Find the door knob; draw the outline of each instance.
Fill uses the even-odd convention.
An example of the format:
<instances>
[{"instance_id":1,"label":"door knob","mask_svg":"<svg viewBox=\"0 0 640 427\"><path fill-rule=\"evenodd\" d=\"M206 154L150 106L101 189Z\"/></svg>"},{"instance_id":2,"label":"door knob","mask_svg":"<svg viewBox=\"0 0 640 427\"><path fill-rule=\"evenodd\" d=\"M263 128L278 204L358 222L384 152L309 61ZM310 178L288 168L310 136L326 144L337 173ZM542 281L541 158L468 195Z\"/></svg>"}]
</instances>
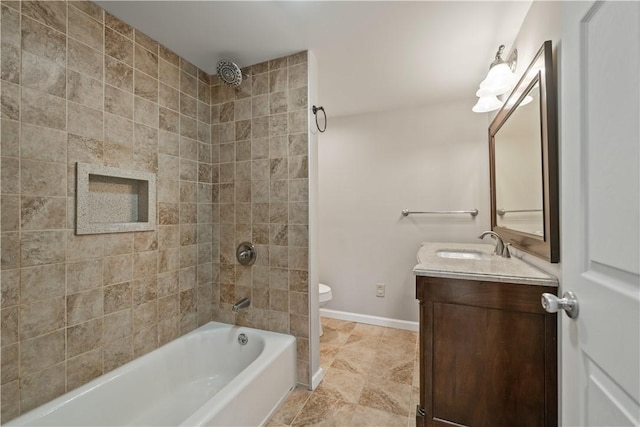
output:
<instances>
[{"instance_id":1,"label":"door knob","mask_svg":"<svg viewBox=\"0 0 640 427\"><path fill-rule=\"evenodd\" d=\"M550 313L554 313L560 310L565 310L566 314L571 318L574 319L578 316L579 308L577 299L574 293L570 291L565 291L562 299L552 294L548 293L542 293L541 303L543 308Z\"/></svg>"}]
</instances>

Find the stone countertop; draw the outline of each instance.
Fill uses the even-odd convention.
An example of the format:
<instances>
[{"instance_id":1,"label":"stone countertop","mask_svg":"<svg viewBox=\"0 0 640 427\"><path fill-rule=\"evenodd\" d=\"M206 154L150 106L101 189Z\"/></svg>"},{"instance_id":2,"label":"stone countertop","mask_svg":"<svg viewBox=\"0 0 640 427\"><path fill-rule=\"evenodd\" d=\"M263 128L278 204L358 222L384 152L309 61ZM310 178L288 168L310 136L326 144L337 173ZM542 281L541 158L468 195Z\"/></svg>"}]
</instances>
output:
<instances>
[{"instance_id":1,"label":"stone countertop","mask_svg":"<svg viewBox=\"0 0 640 427\"><path fill-rule=\"evenodd\" d=\"M513 283L547 286L558 286L558 279L552 276L518 258L503 258L492 254L495 245L484 244L424 242L417 254L418 263L413 270L415 276L422 276ZM440 250L469 251L477 251L490 256L490 258L481 260L467 259L443 258L435 253Z\"/></svg>"}]
</instances>

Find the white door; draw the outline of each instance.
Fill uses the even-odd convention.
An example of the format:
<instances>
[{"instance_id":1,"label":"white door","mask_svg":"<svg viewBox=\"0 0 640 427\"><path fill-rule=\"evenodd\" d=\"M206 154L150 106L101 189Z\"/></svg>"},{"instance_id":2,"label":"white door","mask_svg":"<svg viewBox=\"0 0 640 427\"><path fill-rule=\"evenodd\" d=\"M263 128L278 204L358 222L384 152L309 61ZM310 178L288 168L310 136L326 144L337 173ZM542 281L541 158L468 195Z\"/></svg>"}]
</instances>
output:
<instances>
[{"instance_id":1,"label":"white door","mask_svg":"<svg viewBox=\"0 0 640 427\"><path fill-rule=\"evenodd\" d=\"M640 31L640 2L589 2L563 2L563 30L560 67L561 137L561 197L562 291L573 291L578 299L580 313L574 321L561 313L562 341L561 420L563 426L640 426L640 200Z\"/></svg>"}]
</instances>

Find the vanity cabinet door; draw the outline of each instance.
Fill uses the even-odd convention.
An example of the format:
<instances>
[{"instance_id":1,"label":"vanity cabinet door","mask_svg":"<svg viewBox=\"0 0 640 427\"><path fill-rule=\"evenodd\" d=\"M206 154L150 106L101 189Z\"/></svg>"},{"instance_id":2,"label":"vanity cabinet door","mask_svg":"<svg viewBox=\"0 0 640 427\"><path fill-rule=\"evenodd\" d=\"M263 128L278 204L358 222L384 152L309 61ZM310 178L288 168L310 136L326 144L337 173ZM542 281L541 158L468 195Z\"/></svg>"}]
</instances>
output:
<instances>
[{"instance_id":1,"label":"vanity cabinet door","mask_svg":"<svg viewBox=\"0 0 640 427\"><path fill-rule=\"evenodd\" d=\"M500 426L557 426L557 373L556 316L544 312L539 302L542 292L556 293L556 288L550 287L425 277L417 277L417 295L421 306L420 345L421 368L420 377L420 402L425 417L417 416L417 426L449 426L498 427Z\"/></svg>"}]
</instances>

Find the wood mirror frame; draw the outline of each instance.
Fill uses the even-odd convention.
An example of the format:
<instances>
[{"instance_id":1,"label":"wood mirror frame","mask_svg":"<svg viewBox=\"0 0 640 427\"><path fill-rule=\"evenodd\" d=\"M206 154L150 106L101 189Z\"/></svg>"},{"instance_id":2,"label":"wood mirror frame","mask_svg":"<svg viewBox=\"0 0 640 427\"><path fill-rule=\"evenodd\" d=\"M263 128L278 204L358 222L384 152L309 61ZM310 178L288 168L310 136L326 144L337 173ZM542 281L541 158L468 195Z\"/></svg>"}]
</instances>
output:
<instances>
[{"instance_id":1,"label":"wood mirror frame","mask_svg":"<svg viewBox=\"0 0 640 427\"><path fill-rule=\"evenodd\" d=\"M521 78L489 126L491 202L491 222L492 230L498 233L506 243L510 243L517 248L556 264L560 258L559 241L558 139L557 106L557 96L554 75L551 41L545 41L542 46ZM499 226L497 221L495 136L529 92L537 84L539 84L540 96L540 119L542 170L542 188L544 232L542 236Z\"/></svg>"}]
</instances>

